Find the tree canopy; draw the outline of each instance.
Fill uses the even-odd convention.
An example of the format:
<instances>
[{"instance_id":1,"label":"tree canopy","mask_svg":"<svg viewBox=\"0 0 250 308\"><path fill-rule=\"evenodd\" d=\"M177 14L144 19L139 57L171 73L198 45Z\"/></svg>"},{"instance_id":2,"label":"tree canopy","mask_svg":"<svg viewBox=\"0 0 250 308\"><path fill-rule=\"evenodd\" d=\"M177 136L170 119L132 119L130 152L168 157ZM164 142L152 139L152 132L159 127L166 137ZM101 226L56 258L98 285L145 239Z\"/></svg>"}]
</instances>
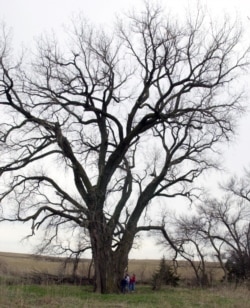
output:
<instances>
[{"instance_id":1,"label":"tree canopy","mask_svg":"<svg viewBox=\"0 0 250 308\"><path fill-rule=\"evenodd\" d=\"M241 49L241 30L226 20L219 26L209 21L199 9L195 16L187 16L184 24L167 17L161 8L146 3L143 11L132 15L115 26L112 34L93 27L83 19L75 22L66 44L60 45L55 38L43 38L38 42L35 54L30 53L29 58L14 59L9 43L8 35L3 31L0 41L0 135L1 215L3 220L30 222L33 234L42 227L46 230L48 243L67 227L71 228L89 237L95 266L96 290L100 292L112 292L127 265L127 258L135 237L140 231L158 228L151 216L146 222L141 219L147 212L149 204L157 211L157 198L171 198L177 196L192 198L192 183L205 169L216 166L211 156L217 143L230 139L234 131L235 117L243 111L241 91L235 85L242 70L248 63L248 49Z\"/></svg>"}]
</instances>

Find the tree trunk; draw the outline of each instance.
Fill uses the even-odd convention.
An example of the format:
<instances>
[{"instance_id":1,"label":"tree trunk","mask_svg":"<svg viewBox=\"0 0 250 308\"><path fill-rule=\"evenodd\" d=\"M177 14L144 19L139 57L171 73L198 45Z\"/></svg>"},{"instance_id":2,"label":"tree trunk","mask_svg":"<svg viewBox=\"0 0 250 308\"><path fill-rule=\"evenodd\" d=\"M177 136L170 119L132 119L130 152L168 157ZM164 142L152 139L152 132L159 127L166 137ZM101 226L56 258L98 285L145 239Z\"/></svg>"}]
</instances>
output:
<instances>
[{"instance_id":1,"label":"tree trunk","mask_svg":"<svg viewBox=\"0 0 250 308\"><path fill-rule=\"evenodd\" d=\"M104 294L105 293L116 293L120 292L120 283L123 276L127 267L127 263L128 257L124 256L122 260L116 258L113 252L109 253L102 251L104 252L98 252L98 256L94 257L95 267L95 292Z\"/></svg>"},{"instance_id":2,"label":"tree trunk","mask_svg":"<svg viewBox=\"0 0 250 308\"><path fill-rule=\"evenodd\" d=\"M124 275L128 262L128 255L124 255L121 259L116 257L116 254L107 247L106 249L98 250L94 253L94 249L93 252L94 263L95 273L95 292L100 293L116 293L120 292L120 282Z\"/></svg>"},{"instance_id":3,"label":"tree trunk","mask_svg":"<svg viewBox=\"0 0 250 308\"><path fill-rule=\"evenodd\" d=\"M128 247L122 247L116 251L112 250L111 236L106 228L100 224L95 224L94 228L90 228L90 236L92 247L92 252L94 264L95 274L95 286L94 291L98 293L116 293L120 292L120 282L124 275L127 268L128 262L128 257L129 251Z\"/></svg>"}]
</instances>

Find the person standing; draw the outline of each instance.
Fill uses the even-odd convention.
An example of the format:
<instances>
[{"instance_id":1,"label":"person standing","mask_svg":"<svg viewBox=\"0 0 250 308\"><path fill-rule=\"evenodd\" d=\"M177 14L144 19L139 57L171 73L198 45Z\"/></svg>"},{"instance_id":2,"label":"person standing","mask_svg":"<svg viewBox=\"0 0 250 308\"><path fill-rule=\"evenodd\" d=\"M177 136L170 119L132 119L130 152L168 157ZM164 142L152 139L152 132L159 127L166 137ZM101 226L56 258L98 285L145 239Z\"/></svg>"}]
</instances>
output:
<instances>
[{"instance_id":1,"label":"person standing","mask_svg":"<svg viewBox=\"0 0 250 308\"><path fill-rule=\"evenodd\" d=\"M135 289L136 277L134 273L130 278L129 287L130 291L135 291Z\"/></svg>"},{"instance_id":2,"label":"person standing","mask_svg":"<svg viewBox=\"0 0 250 308\"><path fill-rule=\"evenodd\" d=\"M126 277L123 277L121 281L121 291L124 295L126 292L126 286L127 284Z\"/></svg>"},{"instance_id":3,"label":"person standing","mask_svg":"<svg viewBox=\"0 0 250 308\"><path fill-rule=\"evenodd\" d=\"M129 274L127 274L125 275L126 283L126 291L129 292L130 290L130 278Z\"/></svg>"}]
</instances>

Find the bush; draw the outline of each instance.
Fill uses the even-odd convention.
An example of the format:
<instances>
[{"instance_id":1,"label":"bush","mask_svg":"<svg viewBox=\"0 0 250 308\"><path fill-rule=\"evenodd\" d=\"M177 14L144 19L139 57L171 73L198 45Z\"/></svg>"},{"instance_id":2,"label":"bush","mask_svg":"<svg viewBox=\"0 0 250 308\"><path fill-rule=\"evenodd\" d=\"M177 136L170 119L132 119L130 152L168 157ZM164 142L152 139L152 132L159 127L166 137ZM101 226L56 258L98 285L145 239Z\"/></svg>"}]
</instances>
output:
<instances>
[{"instance_id":1,"label":"bush","mask_svg":"<svg viewBox=\"0 0 250 308\"><path fill-rule=\"evenodd\" d=\"M231 252L230 256L227 261L225 265L226 268L228 273L228 281L233 281L237 282L246 280L250 278L250 257L248 253L246 252L239 254L235 252Z\"/></svg>"},{"instance_id":2,"label":"bush","mask_svg":"<svg viewBox=\"0 0 250 308\"><path fill-rule=\"evenodd\" d=\"M160 268L156 271L155 272L152 277L152 289L155 290L160 290L162 285L169 285L174 286L174 287L178 285L179 277L174 273L173 268L166 263L165 257L163 257L160 262L159 267Z\"/></svg>"}]
</instances>

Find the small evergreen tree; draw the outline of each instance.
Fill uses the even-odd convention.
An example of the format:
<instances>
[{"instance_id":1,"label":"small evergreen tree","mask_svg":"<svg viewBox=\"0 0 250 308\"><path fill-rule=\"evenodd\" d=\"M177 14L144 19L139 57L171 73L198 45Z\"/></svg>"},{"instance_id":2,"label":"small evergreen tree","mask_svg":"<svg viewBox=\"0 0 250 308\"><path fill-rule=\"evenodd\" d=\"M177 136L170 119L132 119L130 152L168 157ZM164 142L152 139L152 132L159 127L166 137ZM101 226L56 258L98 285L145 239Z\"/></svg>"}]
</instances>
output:
<instances>
[{"instance_id":1,"label":"small evergreen tree","mask_svg":"<svg viewBox=\"0 0 250 308\"><path fill-rule=\"evenodd\" d=\"M250 257L248 253L244 252L240 254L238 252L238 254L234 251L232 251L225 265L226 270L227 268L228 276L228 280L237 282L246 280L250 278Z\"/></svg>"},{"instance_id":2,"label":"small evergreen tree","mask_svg":"<svg viewBox=\"0 0 250 308\"><path fill-rule=\"evenodd\" d=\"M160 261L159 267L155 272L152 277L152 289L155 290L159 290L163 284L166 285L168 285L177 286L178 284L179 277L174 272L172 267L166 263L166 262L164 255Z\"/></svg>"}]
</instances>

